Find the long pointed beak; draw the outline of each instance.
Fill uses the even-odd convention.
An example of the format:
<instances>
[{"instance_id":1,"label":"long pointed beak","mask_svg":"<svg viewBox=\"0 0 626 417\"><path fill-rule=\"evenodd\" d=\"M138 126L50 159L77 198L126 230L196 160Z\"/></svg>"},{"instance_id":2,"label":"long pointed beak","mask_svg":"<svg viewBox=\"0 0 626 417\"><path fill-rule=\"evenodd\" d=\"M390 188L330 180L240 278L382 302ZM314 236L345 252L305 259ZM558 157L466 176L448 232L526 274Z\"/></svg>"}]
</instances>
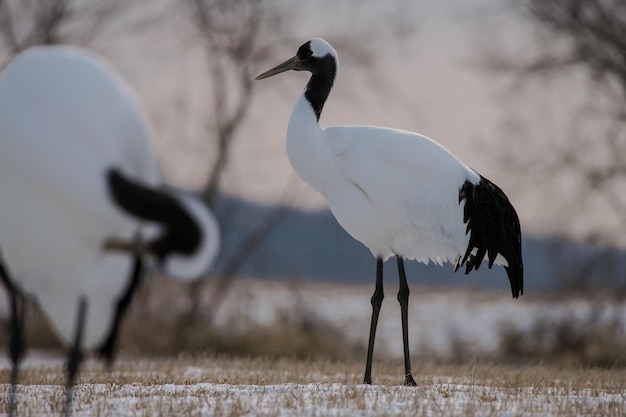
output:
<instances>
[{"instance_id":1,"label":"long pointed beak","mask_svg":"<svg viewBox=\"0 0 626 417\"><path fill-rule=\"evenodd\" d=\"M299 61L297 56L294 56L286 61L271 69L261 74L254 79L259 80L267 78L289 70L298 70L298 63Z\"/></svg>"},{"instance_id":2,"label":"long pointed beak","mask_svg":"<svg viewBox=\"0 0 626 417\"><path fill-rule=\"evenodd\" d=\"M150 248L148 243L142 241L136 240L123 240L115 237L111 237L106 240L103 245L103 249L107 251L128 253L137 256L144 256L150 254Z\"/></svg>"}]
</instances>

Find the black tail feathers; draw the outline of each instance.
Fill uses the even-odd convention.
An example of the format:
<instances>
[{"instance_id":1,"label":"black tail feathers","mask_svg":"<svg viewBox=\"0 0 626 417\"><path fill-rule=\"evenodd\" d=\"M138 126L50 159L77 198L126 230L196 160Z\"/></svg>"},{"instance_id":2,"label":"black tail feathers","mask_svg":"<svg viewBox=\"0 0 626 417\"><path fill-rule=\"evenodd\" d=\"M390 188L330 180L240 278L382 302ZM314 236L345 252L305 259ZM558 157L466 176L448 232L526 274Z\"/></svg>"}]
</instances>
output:
<instances>
[{"instance_id":1,"label":"black tail feathers","mask_svg":"<svg viewBox=\"0 0 626 417\"><path fill-rule=\"evenodd\" d=\"M462 259L455 266L455 271L465 263L465 274L474 269L478 269L487 254L489 268L491 268L499 253L509 265L505 267L510 283L513 298L518 298L523 292L523 266L521 244L521 232L519 219L515 210L502 190L487 179L481 176L481 181L476 185L467 180L459 191L459 203L465 199L463 222L467 224L466 232L470 235L468 246Z\"/></svg>"}]
</instances>

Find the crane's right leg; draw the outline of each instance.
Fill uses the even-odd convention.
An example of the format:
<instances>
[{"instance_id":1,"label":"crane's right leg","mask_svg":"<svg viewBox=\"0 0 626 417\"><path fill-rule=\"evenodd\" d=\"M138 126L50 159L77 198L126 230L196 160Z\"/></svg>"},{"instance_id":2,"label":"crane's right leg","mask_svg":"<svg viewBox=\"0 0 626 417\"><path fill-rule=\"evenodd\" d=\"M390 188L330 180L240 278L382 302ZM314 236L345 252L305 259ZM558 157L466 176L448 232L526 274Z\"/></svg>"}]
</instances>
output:
<instances>
[{"instance_id":1,"label":"crane's right leg","mask_svg":"<svg viewBox=\"0 0 626 417\"><path fill-rule=\"evenodd\" d=\"M376 279L375 290L371 298L372 312L368 349L365 374L364 379L364 384L372 384L371 375L372 361L375 337L380 310L384 296L383 287L383 262L382 258L376 258Z\"/></svg>"},{"instance_id":2,"label":"crane's right leg","mask_svg":"<svg viewBox=\"0 0 626 417\"><path fill-rule=\"evenodd\" d=\"M75 329L75 333L73 345L70 349L68 358L67 367L66 394L66 400L63 413L65 417L71 416L72 412L72 406L74 390L77 376L82 357L82 340L84 328L84 324L87 312L87 301L84 297L80 297L78 308L77 323Z\"/></svg>"},{"instance_id":3,"label":"crane's right leg","mask_svg":"<svg viewBox=\"0 0 626 417\"><path fill-rule=\"evenodd\" d=\"M11 314L10 328L9 352L12 365L10 380L11 386L11 390L9 402L9 416L14 417L17 411L17 387L19 371L19 365L23 357L24 349L23 337L24 321L24 299L17 290L9 277L8 271L0 259L0 279L4 284L9 294Z\"/></svg>"}]
</instances>

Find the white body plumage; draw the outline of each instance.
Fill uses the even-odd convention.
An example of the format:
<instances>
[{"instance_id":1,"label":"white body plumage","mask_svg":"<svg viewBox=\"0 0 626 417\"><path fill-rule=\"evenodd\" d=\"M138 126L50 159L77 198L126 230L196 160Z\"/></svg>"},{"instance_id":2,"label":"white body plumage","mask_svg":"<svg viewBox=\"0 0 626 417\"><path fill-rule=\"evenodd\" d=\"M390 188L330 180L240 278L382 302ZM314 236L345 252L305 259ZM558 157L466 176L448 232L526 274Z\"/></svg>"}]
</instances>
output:
<instances>
[{"instance_id":1,"label":"white body plumage","mask_svg":"<svg viewBox=\"0 0 626 417\"><path fill-rule=\"evenodd\" d=\"M287 132L287 150L290 162L300 177L324 196L337 220L346 231L370 249L374 256L386 259L394 255L427 263L430 259L438 264L458 259L466 250L469 239L463 219L463 203L459 204L458 191L467 180L475 184L480 181L480 176L440 145L426 137L405 131L371 126L337 126L320 128L307 98L302 94L293 110Z\"/></svg>"},{"instance_id":2,"label":"white body plumage","mask_svg":"<svg viewBox=\"0 0 626 417\"><path fill-rule=\"evenodd\" d=\"M82 49L59 46L33 48L17 56L0 75L0 258L4 262L17 289L35 298L49 317L58 335L66 345L71 345L76 332L78 306L81 297L87 301L81 348L91 349L103 343L112 328L118 300L128 288L133 260L127 253L104 250L104 241L109 237L130 241L140 233L145 238L157 236L163 232L159 223L142 223L137 217L127 213L113 202L107 172L113 169L134 182L150 189L162 186L157 162L151 143L151 133L148 121L137 98L116 71L100 58ZM188 278L205 273L216 254L219 243L217 224L207 209L198 206L198 200L184 193L172 191L168 194L178 200L204 233L197 258L176 254L164 260L165 271Z\"/></svg>"}]
</instances>

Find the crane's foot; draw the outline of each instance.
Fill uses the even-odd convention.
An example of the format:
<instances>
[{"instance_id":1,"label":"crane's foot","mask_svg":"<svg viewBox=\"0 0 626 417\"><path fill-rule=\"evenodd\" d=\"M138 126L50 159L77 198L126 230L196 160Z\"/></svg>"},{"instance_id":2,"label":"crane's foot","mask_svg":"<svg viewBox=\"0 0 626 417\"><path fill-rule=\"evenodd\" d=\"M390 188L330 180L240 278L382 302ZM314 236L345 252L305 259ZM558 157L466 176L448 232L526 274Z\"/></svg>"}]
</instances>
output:
<instances>
[{"instance_id":1,"label":"crane's foot","mask_svg":"<svg viewBox=\"0 0 626 417\"><path fill-rule=\"evenodd\" d=\"M410 374L405 375L405 380L404 385L407 386L417 386L417 384L412 375L412 374L408 373Z\"/></svg>"}]
</instances>

